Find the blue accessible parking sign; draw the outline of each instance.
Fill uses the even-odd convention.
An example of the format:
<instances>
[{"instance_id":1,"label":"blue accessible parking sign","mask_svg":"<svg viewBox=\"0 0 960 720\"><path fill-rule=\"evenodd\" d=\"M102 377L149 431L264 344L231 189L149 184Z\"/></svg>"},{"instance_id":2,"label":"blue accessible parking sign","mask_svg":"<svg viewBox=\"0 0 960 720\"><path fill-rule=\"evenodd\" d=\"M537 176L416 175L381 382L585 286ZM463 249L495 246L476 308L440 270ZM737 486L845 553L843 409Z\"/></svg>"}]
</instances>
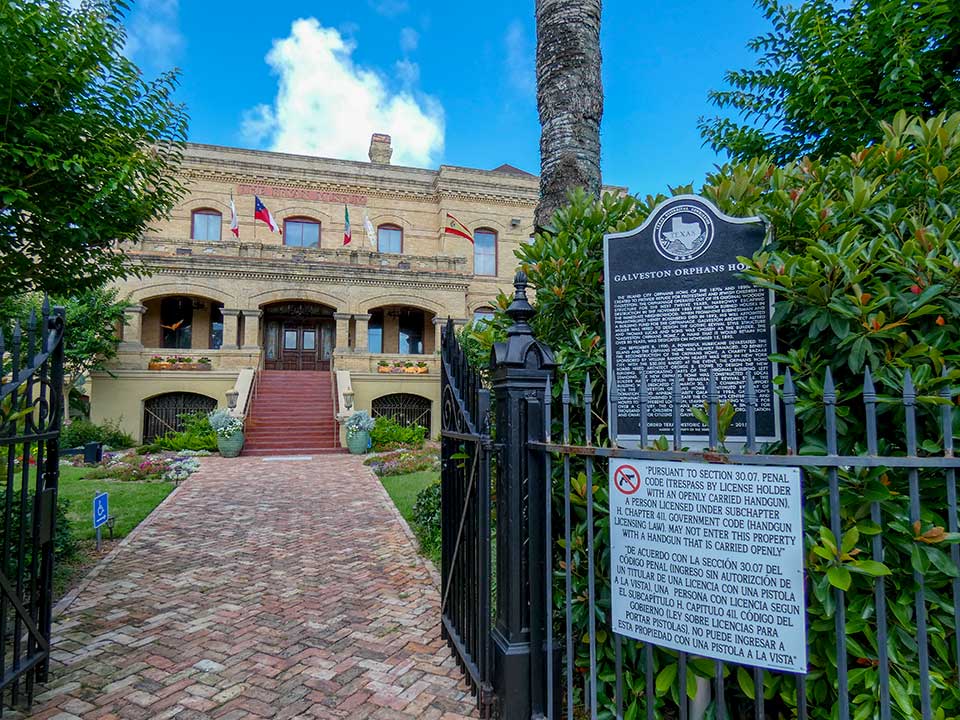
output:
<instances>
[{"instance_id":1,"label":"blue accessible parking sign","mask_svg":"<svg viewBox=\"0 0 960 720\"><path fill-rule=\"evenodd\" d=\"M108 493L105 492L96 494L93 500L93 527L96 529L107 523L109 515Z\"/></svg>"}]
</instances>

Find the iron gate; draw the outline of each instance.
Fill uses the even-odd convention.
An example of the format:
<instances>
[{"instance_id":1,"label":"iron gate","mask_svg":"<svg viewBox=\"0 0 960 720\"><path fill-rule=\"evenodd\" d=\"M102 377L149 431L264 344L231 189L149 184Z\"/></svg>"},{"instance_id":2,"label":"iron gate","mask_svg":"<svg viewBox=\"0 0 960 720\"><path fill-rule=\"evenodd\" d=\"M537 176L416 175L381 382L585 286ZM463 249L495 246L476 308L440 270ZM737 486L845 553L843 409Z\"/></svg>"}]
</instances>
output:
<instances>
[{"instance_id":1,"label":"iron gate","mask_svg":"<svg viewBox=\"0 0 960 720\"><path fill-rule=\"evenodd\" d=\"M490 392L483 388L478 373L469 367L466 356L455 339L452 321L448 321L442 340L441 412L442 416L441 460L441 559L442 631L466 675L484 717L489 717L492 705L491 588L491 444L489 432Z\"/></svg>"},{"instance_id":2,"label":"iron gate","mask_svg":"<svg viewBox=\"0 0 960 720\"><path fill-rule=\"evenodd\" d=\"M15 706L25 699L28 705L32 702L35 682L45 682L49 669L55 524L59 473L59 437L63 405L63 347L64 313L62 307L51 311L45 300L40 321L32 314L24 335L16 322L8 349L0 330L0 451L5 457L0 557L0 714L5 704Z\"/></svg>"},{"instance_id":3,"label":"iron gate","mask_svg":"<svg viewBox=\"0 0 960 720\"><path fill-rule=\"evenodd\" d=\"M745 372L739 406L744 409L748 441L730 452L721 445L719 397L713 377L704 389L708 441L703 451L684 450L680 430L682 377L674 377L672 437L647 437L646 412L651 400L641 382L641 450L595 446L596 418L603 419L606 405L587 379L581 387L551 388L554 365L550 351L534 339L527 320L534 314L525 297L525 277L519 273L514 301L507 312L514 322L506 342L495 345L491 362L496 444L496 599L488 676L500 717L512 720L539 718L742 718L934 718L941 698L952 699L960 686L960 556L953 403L958 391L944 375L939 396L918 398L909 372L904 374L899 398L876 391L868 372L859 399L866 430L853 455L839 455L840 424L856 399L846 390L842 412L829 371L823 381L821 401L800 403L788 372L781 392L785 440L780 453L758 453L755 430L756 396ZM805 535L810 673L789 674L721 662L629 639L614 632L611 625L607 501L607 462L613 458L801 467L805 478L804 500L824 523L819 536ZM491 568L482 561L472 574L445 575L444 595L470 595L470 581ZM461 376L467 372L448 323L443 363L457 359ZM454 432L444 412L444 441L452 451L472 435ZM929 428L935 418L940 437L918 437L920 410ZM897 427L878 427L878 407L897 418ZM901 431L903 454L887 453L895 430ZM449 533L454 523L449 502L444 507L444 533ZM865 569L857 585L844 587L852 570ZM553 423L553 394L562 404L557 423ZM469 502L452 508L476 513ZM822 615L810 617L814 598ZM445 469L444 484L457 482ZM615 385L608 401L617 406ZM799 412L809 421L800 429Z\"/></svg>"},{"instance_id":4,"label":"iron gate","mask_svg":"<svg viewBox=\"0 0 960 720\"><path fill-rule=\"evenodd\" d=\"M195 393L185 392L173 392L160 395L147 399L144 403L143 443L149 443L169 432L182 432L184 425L182 416L199 412L207 413L215 409L217 404L215 400L206 396Z\"/></svg>"},{"instance_id":5,"label":"iron gate","mask_svg":"<svg viewBox=\"0 0 960 720\"><path fill-rule=\"evenodd\" d=\"M375 398L371 404L371 417L387 417L406 427L417 425L426 428L429 433L431 426L431 401L423 397L408 393L395 393Z\"/></svg>"}]
</instances>

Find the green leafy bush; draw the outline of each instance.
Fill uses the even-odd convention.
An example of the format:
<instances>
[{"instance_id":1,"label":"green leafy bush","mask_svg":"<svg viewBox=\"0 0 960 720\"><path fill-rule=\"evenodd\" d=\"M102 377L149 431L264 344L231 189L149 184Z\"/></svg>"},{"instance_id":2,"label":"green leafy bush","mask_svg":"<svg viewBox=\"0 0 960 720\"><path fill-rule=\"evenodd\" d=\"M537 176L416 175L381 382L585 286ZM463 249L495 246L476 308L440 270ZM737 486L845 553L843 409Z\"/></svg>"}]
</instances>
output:
<instances>
[{"instance_id":1,"label":"green leafy bush","mask_svg":"<svg viewBox=\"0 0 960 720\"><path fill-rule=\"evenodd\" d=\"M373 451L381 451L405 446L418 448L423 445L426 434L426 428L415 424L408 426L402 425L392 418L381 416L376 419L373 429L370 432Z\"/></svg>"},{"instance_id":2,"label":"green leafy bush","mask_svg":"<svg viewBox=\"0 0 960 720\"><path fill-rule=\"evenodd\" d=\"M60 443L62 447L69 448L83 447L87 442L100 442L113 449L126 449L134 446L135 442L132 436L120 429L116 422L108 420L101 425L97 425L87 420L77 419L62 428Z\"/></svg>"},{"instance_id":3,"label":"green leafy bush","mask_svg":"<svg viewBox=\"0 0 960 720\"><path fill-rule=\"evenodd\" d=\"M775 291L780 368L790 367L796 383L798 420L805 454L824 453L823 375L829 366L838 385L839 453L866 453L861 373L869 366L877 386L881 453L905 454L903 409L898 403L908 369L916 386L918 430L922 454L942 453L939 419L943 403L955 404L960 369L960 113L924 121L902 115L882 126L883 141L851 154L776 167L763 160L720 167L700 191L723 211L734 216L761 215L772 224L773 242L746 262L746 277ZM908 479L902 472L879 468L840 472L842 538L830 534L827 478L821 470L805 472L805 548L808 554L809 716L828 719L837 712L834 587L845 590L850 691L855 717L868 719L879 711L877 624L873 598L874 574L886 574L893 718L919 718L917 630L913 607L915 570L925 577L933 706L945 717L960 716L960 687L957 683L951 582L960 572L948 554L958 537L949 532L943 474L920 473L921 521L910 523ZM636 228L665 197L592 199L577 191L544 232L516 252L536 291L535 335L555 351L561 375L569 374L574 406L579 411L585 374L593 379L594 442L606 443L602 234ZM572 560L575 638L586 638L586 478L574 462ZM597 601L600 612L609 613L610 598L605 465L598 461L595 476ZM658 702L664 714L673 715L678 699L676 654L662 650L655 654ZM791 676L765 674L764 685L768 714L788 716L796 712L796 687ZM602 705L613 709L613 636L603 629L598 635L599 689ZM730 713L741 717L755 691L750 674L728 665ZM633 642L625 644L626 687L644 688L639 654ZM871 539L882 528L869 521L871 500L881 503L884 558L872 557ZM500 318L487 338L465 331L478 346L470 355L489 358L489 342L501 339L505 322ZM556 511L562 512L562 480L557 462L553 482ZM581 671L589 666L587 642L576 643L576 665ZM574 442L584 441L583 413L575 411L572 432ZM636 717L644 701L628 692L626 717ZM710 677L713 664L693 660L691 673ZM557 582L556 607L563 606L563 583ZM960 426L954 410L954 435ZM559 405L560 383L553 388Z\"/></svg>"},{"instance_id":4,"label":"green leafy bush","mask_svg":"<svg viewBox=\"0 0 960 720\"><path fill-rule=\"evenodd\" d=\"M420 542L423 553L428 556L435 556L439 551L441 543L441 487L439 482L430 485L419 492L413 508L413 529Z\"/></svg>"},{"instance_id":5,"label":"green leafy bush","mask_svg":"<svg viewBox=\"0 0 960 720\"><path fill-rule=\"evenodd\" d=\"M206 413L199 412L181 415L184 429L180 432L169 432L162 437L157 439L156 443L166 450L178 451L183 450L203 450L214 451L218 450L217 435L211 425Z\"/></svg>"}]
</instances>

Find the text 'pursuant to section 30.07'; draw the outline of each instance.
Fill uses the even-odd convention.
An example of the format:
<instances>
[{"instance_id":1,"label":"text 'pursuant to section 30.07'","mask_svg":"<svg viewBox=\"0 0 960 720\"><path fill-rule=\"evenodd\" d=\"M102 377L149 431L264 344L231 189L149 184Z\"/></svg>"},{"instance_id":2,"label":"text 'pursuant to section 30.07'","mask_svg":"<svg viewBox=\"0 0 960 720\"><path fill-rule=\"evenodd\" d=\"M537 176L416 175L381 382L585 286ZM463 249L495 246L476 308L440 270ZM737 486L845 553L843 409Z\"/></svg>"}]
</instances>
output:
<instances>
[{"instance_id":1,"label":"text 'pursuant to section 30.07'","mask_svg":"<svg viewBox=\"0 0 960 720\"><path fill-rule=\"evenodd\" d=\"M776 670L803 673L807 670L803 573L802 508L800 468L629 460L615 460L610 462L610 506L612 617L613 630L621 635L709 658Z\"/></svg>"}]
</instances>

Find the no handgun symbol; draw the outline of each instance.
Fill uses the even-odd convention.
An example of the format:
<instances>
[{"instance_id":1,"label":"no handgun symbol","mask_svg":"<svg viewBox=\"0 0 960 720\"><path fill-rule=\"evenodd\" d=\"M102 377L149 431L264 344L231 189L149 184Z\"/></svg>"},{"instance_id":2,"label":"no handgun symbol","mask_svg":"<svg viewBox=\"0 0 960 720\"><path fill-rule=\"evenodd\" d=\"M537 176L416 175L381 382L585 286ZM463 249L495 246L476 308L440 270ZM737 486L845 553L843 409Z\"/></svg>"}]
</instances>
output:
<instances>
[{"instance_id":1,"label":"no handgun symbol","mask_svg":"<svg viewBox=\"0 0 960 720\"><path fill-rule=\"evenodd\" d=\"M628 465L622 465L614 472L614 484L620 492L626 495L631 495L637 492L641 484L640 474L635 467Z\"/></svg>"}]
</instances>

